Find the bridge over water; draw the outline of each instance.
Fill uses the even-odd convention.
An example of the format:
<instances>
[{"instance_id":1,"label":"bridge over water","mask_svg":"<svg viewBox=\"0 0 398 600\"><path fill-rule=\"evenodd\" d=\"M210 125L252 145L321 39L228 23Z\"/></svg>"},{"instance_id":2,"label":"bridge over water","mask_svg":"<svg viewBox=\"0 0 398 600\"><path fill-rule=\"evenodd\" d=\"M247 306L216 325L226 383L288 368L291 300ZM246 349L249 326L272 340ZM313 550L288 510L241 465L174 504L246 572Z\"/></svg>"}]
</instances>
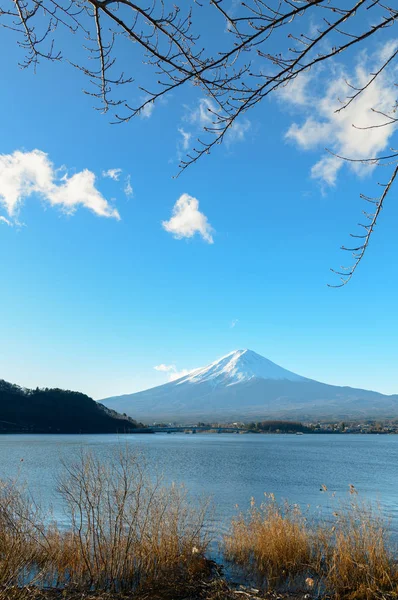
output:
<instances>
[{"instance_id":1,"label":"bridge over water","mask_svg":"<svg viewBox=\"0 0 398 600\"><path fill-rule=\"evenodd\" d=\"M213 431L219 433L238 433L243 432L248 430L238 427L220 427L210 426L182 425L180 426L153 426L149 428L150 432L157 433L174 433L178 432L195 433L205 431Z\"/></svg>"}]
</instances>

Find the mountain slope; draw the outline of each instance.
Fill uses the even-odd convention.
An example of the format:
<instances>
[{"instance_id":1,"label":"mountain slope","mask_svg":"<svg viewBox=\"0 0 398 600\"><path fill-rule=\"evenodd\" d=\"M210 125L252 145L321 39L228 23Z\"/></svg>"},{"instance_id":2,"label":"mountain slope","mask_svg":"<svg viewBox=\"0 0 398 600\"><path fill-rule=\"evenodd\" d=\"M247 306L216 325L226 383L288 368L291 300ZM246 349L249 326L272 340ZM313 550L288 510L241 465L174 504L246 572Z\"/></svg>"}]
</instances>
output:
<instances>
[{"instance_id":1,"label":"mountain slope","mask_svg":"<svg viewBox=\"0 0 398 600\"><path fill-rule=\"evenodd\" d=\"M203 368L196 369L179 379L145 391L127 395L107 398L102 401L106 406L128 414L132 414L145 422L162 421L177 421L183 423L201 420L219 421L252 420L272 418L298 419L342 419L376 417L395 417L398 413L398 395L386 396L375 392L358 389L328 385L301 376L286 370L265 358L250 350L237 350Z\"/></svg>"},{"instance_id":2,"label":"mountain slope","mask_svg":"<svg viewBox=\"0 0 398 600\"><path fill-rule=\"evenodd\" d=\"M27 390L0 379L0 432L68 433L109 433L133 431L139 426L135 421L110 410L82 393L56 389L46 389Z\"/></svg>"}]
</instances>

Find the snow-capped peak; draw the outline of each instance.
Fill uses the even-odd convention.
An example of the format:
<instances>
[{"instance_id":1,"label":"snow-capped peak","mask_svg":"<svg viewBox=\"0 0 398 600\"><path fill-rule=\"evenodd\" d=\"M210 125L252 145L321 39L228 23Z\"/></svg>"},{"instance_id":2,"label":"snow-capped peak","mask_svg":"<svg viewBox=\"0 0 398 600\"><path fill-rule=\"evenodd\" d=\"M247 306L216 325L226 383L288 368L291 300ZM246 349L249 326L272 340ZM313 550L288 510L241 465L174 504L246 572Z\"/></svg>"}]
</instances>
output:
<instances>
[{"instance_id":1,"label":"snow-capped peak","mask_svg":"<svg viewBox=\"0 0 398 600\"><path fill-rule=\"evenodd\" d=\"M188 382L192 383L211 382L218 384L231 385L257 378L264 379L299 381L305 381L306 379L279 366L258 354L248 349L236 350L205 367L196 369L174 383L180 384Z\"/></svg>"}]
</instances>

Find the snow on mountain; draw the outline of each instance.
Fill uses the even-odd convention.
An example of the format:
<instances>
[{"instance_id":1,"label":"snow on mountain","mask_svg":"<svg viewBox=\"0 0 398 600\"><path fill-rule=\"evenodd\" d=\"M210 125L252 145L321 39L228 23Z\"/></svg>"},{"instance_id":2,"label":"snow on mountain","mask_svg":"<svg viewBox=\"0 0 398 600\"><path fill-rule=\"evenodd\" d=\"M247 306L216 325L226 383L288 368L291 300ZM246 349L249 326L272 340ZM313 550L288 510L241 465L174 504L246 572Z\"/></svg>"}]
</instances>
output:
<instances>
[{"instance_id":1,"label":"snow on mountain","mask_svg":"<svg viewBox=\"0 0 398 600\"><path fill-rule=\"evenodd\" d=\"M283 368L254 352L247 349L232 352L205 367L196 369L174 381L140 392L107 398L101 401L106 406L146 423L160 421L185 423L201 421L223 422L273 419L277 418L303 420L323 419L344 420L383 417L394 418L398 413L398 396L386 396L372 391L329 385L300 376Z\"/></svg>"},{"instance_id":2,"label":"snow on mountain","mask_svg":"<svg viewBox=\"0 0 398 600\"><path fill-rule=\"evenodd\" d=\"M205 367L199 368L192 371L185 376L175 381L179 385L183 384L187 382L194 383L199 383L208 382L214 385L224 385L228 386L249 381L255 378L277 380L302 381L306 381L306 378L302 377L283 368L253 351L245 349L243 350L235 350Z\"/></svg>"}]
</instances>

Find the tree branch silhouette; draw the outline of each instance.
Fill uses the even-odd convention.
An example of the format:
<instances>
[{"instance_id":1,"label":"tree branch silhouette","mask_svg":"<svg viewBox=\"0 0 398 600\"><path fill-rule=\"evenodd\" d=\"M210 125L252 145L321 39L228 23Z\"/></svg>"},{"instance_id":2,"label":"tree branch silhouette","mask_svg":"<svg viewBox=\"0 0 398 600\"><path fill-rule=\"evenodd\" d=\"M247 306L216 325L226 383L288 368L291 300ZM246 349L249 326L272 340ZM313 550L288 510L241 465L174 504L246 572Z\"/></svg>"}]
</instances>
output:
<instances>
[{"instance_id":1,"label":"tree branch silhouette","mask_svg":"<svg viewBox=\"0 0 398 600\"><path fill-rule=\"evenodd\" d=\"M36 66L41 60L60 61L63 57L87 77L90 87L84 91L98 101L96 108L104 112L113 111L115 123L125 123L165 97L190 84L202 91L211 103L207 108L209 119L196 143L180 161L179 174L222 143L237 121L266 98L313 68L355 48L365 48L371 37L381 34L398 23L398 8L378 0L243 0L239 6L226 0L184 0L177 4L171 0L20 0L0 0L0 24L16 32L18 44L24 52L23 67ZM350 280L367 249L384 201L396 178L396 166L376 205L376 210L366 229L363 245L356 249L355 265L343 272L345 284ZM352 92L336 111L342 112L367 89L371 86L380 75L397 60L398 48L394 48L381 62L362 87L356 88L347 82ZM78 43L61 46L61 37L57 33L61 27L70 33L83 38L87 57L78 63L70 49ZM385 122L356 129L368 129L396 125L395 107L383 114L373 106L374 113L385 117ZM210 20L218 30L217 43L204 45L201 34ZM119 91L134 83L143 97L135 104L126 98L127 92ZM145 83L133 70L141 60L147 65ZM362 162L378 164L398 158L395 153L387 157L370 158ZM128 58L129 73L117 72L120 55ZM310 29L310 23L318 24Z\"/></svg>"}]
</instances>

